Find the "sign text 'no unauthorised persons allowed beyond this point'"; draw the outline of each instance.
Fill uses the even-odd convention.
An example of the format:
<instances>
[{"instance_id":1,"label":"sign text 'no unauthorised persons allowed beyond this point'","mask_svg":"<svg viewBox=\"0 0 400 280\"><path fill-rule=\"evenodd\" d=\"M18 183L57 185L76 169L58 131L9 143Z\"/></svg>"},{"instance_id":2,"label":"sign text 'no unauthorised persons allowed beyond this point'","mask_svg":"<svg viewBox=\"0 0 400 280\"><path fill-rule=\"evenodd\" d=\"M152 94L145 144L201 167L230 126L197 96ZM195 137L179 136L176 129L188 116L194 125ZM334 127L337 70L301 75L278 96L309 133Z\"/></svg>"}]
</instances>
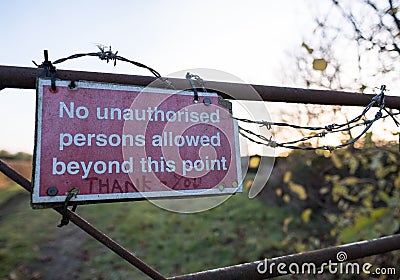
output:
<instances>
[{"instance_id":1,"label":"sign text 'no unauthorised persons allowed beyond this point'","mask_svg":"<svg viewBox=\"0 0 400 280\"><path fill-rule=\"evenodd\" d=\"M217 93L199 93L200 102L193 102L193 92L89 82L76 82L74 88L69 87L70 81L56 81L56 92L51 91L51 82L47 79L38 79L36 125L36 135L32 203L34 208L48 207L64 202L68 191L74 187L79 188L79 195L73 200L79 203L150 198L177 197L229 194L241 191L241 173L237 123L231 116L230 111L219 103Z\"/></svg>"}]
</instances>

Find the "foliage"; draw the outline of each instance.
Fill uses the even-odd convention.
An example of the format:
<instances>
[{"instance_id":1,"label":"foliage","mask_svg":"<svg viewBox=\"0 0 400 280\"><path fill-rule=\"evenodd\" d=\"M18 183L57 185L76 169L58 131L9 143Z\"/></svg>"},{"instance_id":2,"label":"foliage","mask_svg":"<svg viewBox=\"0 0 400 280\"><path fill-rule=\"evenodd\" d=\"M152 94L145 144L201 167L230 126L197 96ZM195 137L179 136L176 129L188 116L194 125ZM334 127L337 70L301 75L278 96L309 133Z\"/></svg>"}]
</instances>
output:
<instances>
[{"instance_id":1,"label":"foliage","mask_svg":"<svg viewBox=\"0 0 400 280\"><path fill-rule=\"evenodd\" d=\"M17 195L24 190L19 186L14 184L6 188L1 191L0 200L0 205L3 205L13 197Z\"/></svg>"},{"instance_id":2,"label":"foliage","mask_svg":"<svg viewBox=\"0 0 400 280\"><path fill-rule=\"evenodd\" d=\"M399 163L400 153L397 145L389 145L377 147L370 140L372 134L368 133L361 150L355 148L338 150L331 153L325 151L312 155L302 152L295 152L290 155L287 170L282 177L283 187L275 190L278 199L282 199L283 202L300 207L301 218L305 223L309 222L313 215L323 216L332 227L330 234L339 244L393 234L399 231L400 227L400 167ZM307 180L308 176L312 176L312 180Z\"/></svg>"},{"instance_id":3,"label":"foliage","mask_svg":"<svg viewBox=\"0 0 400 280\"><path fill-rule=\"evenodd\" d=\"M330 213L326 213L327 220L335 226L331 233L332 235L337 236L338 242L349 242L362 239L367 239L396 233L399 229L400 214L399 210L400 196L400 168L398 160L400 154L396 147L382 148L371 147L358 152L345 151L341 153L336 153L333 162L336 161L335 167L338 173L326 175L326 181L329 185L332 202L336 203L337 207L340 212L340 216Z\"/></svg>"},{"instance_id":4,"label":"foliage","mask_svg":"<svg viewBox=\"0 0 400 280\"><path fill-rule=\"evenodd\" d=\"M400 55L400 15L399 10L400 0L356 0L352 1L338 0L325 0L317 2L310 1L310 14L314 9L315 19L315 29L304 37L302 44L298 46L291 58L295 67L288 69L285 80L291 79L293 84L298 86L339 90L346 90L372 93L382 85L387 85L389 95L397 95L400 88L400 82L398 78L400 71L400 66L398 62ZM283 111L280 114L283 121L291 123L301 120L306 124L321 123L322 119L334 120L336 122L345 122L351 114L348 108L336 106L332 107L302 104L297 110ZM385 122L383 129L393 130ZM353 136L347 133L342 138Z\"/></svg>"},{"instance_id":5,"label":"foliage","mask_svg":"<svg viewBox=\"0 0 400 280\"><path fill-rule=\"evenodd\" d=\"M0 159L13 160L31 161L32 159L32 155L24 152L20 152L13 154L5 150L0 150Z\"/></svg>"},{"instance_id":6,"label":"foliage","mask_svg":"<svg viewBox=\"0 0 400 280\"><path fill-rule=\"evenodd\" d=\"M371 141L371 133L368 133L360 150L354 148L329 152L319 152L316 156L309 153L295 152L290 155L288 162L290 174L282 174L283 186L276 190L278 199L299 207L304 221L312 220L315 214L322 215L332 226L331 235L338 243L342 243L371 238L398 232L400 217L398 206L400 201L400 184L399 151L398 146L387 145L376 147ZM294 58L296 69L293 82L310 87L314 86L332 89L345 89L364 92L384 83L388 83L388 88L393 89L399 88L398 76L400 71L398 61L400 54L400 23L399 12L400 0L357 0L353 1L335 0L325 0L330 5L325 11L318 13L315 20L316 26L312 33L304 39L299 52ZM314 116L313 108L307 112L308 121L319 118ZM341 108L335 107L333 111L333 119L337 119L337 112L344 113ZM326 114L327 109L320 107L319 116ZM304 192L302 199L298 195ZM293 184L298 185L294 190Z\"/></svg>"},{"instance_id":7,"label":"foliage","mask_svg":"<svg viewBox=\"0 0 400 280\"><path fill-rule=\"evenodd\" d=\"M318 14L316 20L316 27L311 35L305 38L302 44L302 52L295 56L296 66L300 71L296 71L296 83L303 83L307 86L316 85L332 89L341 89L346 88L363 92L367 88L373 88L380 85L384 81L391 84L398 83L398 75L400 71L400 67L397 62L400 55L400 21L398 8L400 4L399 0L358 0L354 1L334 0L326 0L325 4L330 3L326 11Z\"/></svg>"}]
</instances>

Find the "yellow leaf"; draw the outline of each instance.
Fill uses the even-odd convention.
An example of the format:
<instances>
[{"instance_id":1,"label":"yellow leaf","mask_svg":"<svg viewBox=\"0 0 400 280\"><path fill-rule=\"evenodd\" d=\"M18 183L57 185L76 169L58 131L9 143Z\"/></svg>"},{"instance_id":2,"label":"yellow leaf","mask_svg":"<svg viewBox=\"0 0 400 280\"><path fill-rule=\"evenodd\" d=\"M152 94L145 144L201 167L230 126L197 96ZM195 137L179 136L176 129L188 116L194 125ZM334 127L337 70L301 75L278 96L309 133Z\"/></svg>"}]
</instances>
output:
<instances>
[{"instance_id":1,"label":"yellow leaf","mask_svg":"<svg viewBox=\"0 0 400 280\"><path fill-rule=\"evenodd\" d=\"M328 193L330 189L328 188L330 187L322 187L319 191L319 193L323 195Z\"/></svg>"},{"instance_id":2,"label":"yellow leaf","mask_svg":"<svg viewBox=\"0 0 400 280\"><path fill-rule=\"evenodd\" d=\"M383 165L379 167L375 170L375 175L378 179L382 179L386 177L391 171L392 173L392 171L390 167L384 166Z\"/></svg>"},{"instance_id":3,"label":"yellow leaf","mask_svg":"<svg viewBox=\"0 0 400 280\"><path fill-rule=\"evenodd\" d=\"M327 62L325 59L314 59L313 62L313 68L314 70L323 71L327 68L328 63Z\"/></svg>"},{"instance_id":4,"label":"yellow leaf","mask_svg":"<svg viewBox=\"0 0 400 280\"><path fill-rule=\"evenodd\" d=\"M253 179L250 179L246 181L245 186L245 187L247 190L251 188L249 187L251 187L253 183Z\"/></svg>"},{"instance_id":5,"label":"yellow leaf","mask_svg":"<svg viewBox=\"0 0 400 280\"><path fill-rule=\"evenodd\" d=\"M366 198L362 200L362 204L366 207L368 208L372 208L373 204L372 203L371 198Z\"/></svg>"},{"instance_id":6,"label":"yellow leaf","mask_svg":"<svg viewBox=\"0 0 400 280\"><path fill-rule=\"evenodd\" d=\"M249 164L249 168L256 169L254 168L258 168L260 161L260 157L256 156L252 156L250 159Z\"/></svg>"},{"instance_id":7,"label":"yellow leaf","mask_svg":"<svg viewBox=\"0 0 400 280\"><path fill-rule=\"evenodd\" d=\"M331 154L331 159L334 165L337 169L341 169L343 166L343 164L340 158L334 153Z\"/></svg>"},{"instance_id":8,"label":"yellow leaf","mask_svg":"<svg viewBox=\"0 0 400 280\"><path fill-rule=\"evenodd\" d=\"M399 176L395 179L394 184L394 185L396 188L400 188L400 176Z\"/></svg>"},{"instance_id":9,"label":"yellow leaf","mask_svg":"<svg viewBox=\"0 0 400 280\"><path fill-rule=\"evenodd\" d=\"M289 244L289 240L285 239L284 238L281 242L280 240L280 244L283 248L284 247Z\"/></svg>"},{"instance_id":10,"label":"yellow leaf","mask_svg":"<svg viewBox=\"0 0 400 280\"><path fill-rule=\"evenodd\" d=\"M275 190L276 195L279 197L283 196L282 195L282 189L278 188Z\"/></svg>"},{"instance_id":11,"label":"yellow leaf","mask_svg":"<svg viewBox=\"0 0 400 280\"><path fill-rule=\"evenodd\" d=\"M312 211L310 208L308 208L304 210L301 215L301 219L302 219L304 223L309 223L310 219L310 218Z\"/></svg>"},{"instance_id":12,"label":"yellow leaf","mask_svg":"<svg viewBox=\"0 0 400 280\"><path fill-rule=\"evenodd\" d=\"M354 156L349 159L349 171L351 175L354 175L358 168L359 164L359 162L356 157L355 158Z\"/></svg>"},{"instance_id":13,"label":"yellow leaf","mask_svg":"<svg viewBox=\"0 0 400 280\"><path fill-rule=\"evenodd\" d=\"M291 191L297 194L299 199L302 200L303 200L307 199L307 195L306 191L303 186L300 185L292 182L289 182L289 187Z\"/></svg>"},{"instance_id":14,"label":"yellow leaf","mask_svg":"<svg viewBox=\"0 0 400 280\"><path fill-rule=\"evenodd\" d=\"M291 179L292 174L291 171L287 171L284 175L283 180L284 183L288 183Z\"/></svg>"},{"instance_id":15,"label":"yellow leaf","mask_svg":"<svg viewBox=\"0 0 400 280\"><path fill-rule=\"evenodd\" d=\"M359 180L358 178L353 176L350 176L342 180L342 183L346 185L353 185L357 184Z\"/></svg>"},{"instance_id":16,"label":"yellow leaf","mask_svg":"<svg viewBox=\"0 0 400 280\"><path fill-rule=\"evenodd\" d=\"M340 198L346 196L348 193L348 188L340 184L334 184L332 191L332 198L334 202L340 201L339 200Z\"/></svg>"},{"instance_id":17,"label":"yellow leaf","mask_svg":"<svg viewBox=\"0 0 400 280\"><path fill-rule=\"evenodd\" d=\"M294 245L297 252L302 252L306 251L306 245L301 243L297 243Z\"/></svg>"},{"instance_id":18,"label":"yellow leaf","mask_svg":"<svg viewBox=\"0 0 400 280\"><path fill-rule=\"evenodd\" d=\"M283 222L283 226L282 229L284 233L288 232L288 227L290 223L293 219L294 218L290 216L290 217L285 218Z\"/></svg>"},{"instance_id":19,"label":"yellow leaf","mask_svg":"<svg viewBox=\"0 0 400 280\"><path fill-rule=\"evenodd\" d=\"M387 153L388 159L388 163L392 163L397 164L398 160L397 156L395 154L389 153L388 155Z\"/></svg>"},{"instance_id":20,"label":"yellow leaf","mask_svg":"<svg viewBox=\"0 0 400 280\"><path fill-rule=\"evenodd\" d=\"M283 200L285 203L289 203L290 201L290 196L286 194L283 195Z\"/></svg>"},{"instance_id":21,"label":"yellow leaf","mask_svg":"<svg viewBox=\"0 0 400 280\"><path fill-rule=\"evenodd\" d=\"M393 8L388 11L393 15L394 15L398 12L398 8L396 7Z\"/></svg>"},{"instance_id":22,"label":"yellow leaf","mask_svg":"<svg viewBox=\"0 0 400 280\"><path fill-rule=\"evenodd\" d=\"M358 196L354 195L351 195L347 194L342 196L347 199L348 200L349 200L353 202L358 202L360 198ZM367 206L366 204L365 206Z\"/></svg>"}]
</instances>

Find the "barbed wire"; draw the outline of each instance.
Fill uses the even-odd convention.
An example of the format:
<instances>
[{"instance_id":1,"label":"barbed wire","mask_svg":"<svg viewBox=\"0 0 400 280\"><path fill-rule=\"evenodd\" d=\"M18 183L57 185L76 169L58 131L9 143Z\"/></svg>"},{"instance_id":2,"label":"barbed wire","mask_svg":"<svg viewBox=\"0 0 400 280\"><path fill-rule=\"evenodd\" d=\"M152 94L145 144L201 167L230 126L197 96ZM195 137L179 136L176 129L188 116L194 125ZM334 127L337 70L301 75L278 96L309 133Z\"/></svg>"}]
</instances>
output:
<instances>
[{"instance_id":1,"label":"barbed wire","mask_svg":"<svg viewBox=\"0 0 400 280\"><path fill-rule=\"evenodd\" d=\"M234 117L237 121L245 123L257 124L270 130L273 126L282 127L288 127L299 130L306 130L315 131L314 133L296 140L282 142L278 142L272 139L272 136L268 137L254 132L241 126L238 127L240 135L252 142L274 148L279 147L289 149L312 150L327 150L331 151L351 145L358 141L371 127L376 121L390 117L398 127L400 125L399 121L394 117L400 115L400 111L394 113L388 110L385 106L385 96L386 86L382 85L379 92L363 110L359 115L348 121L340 124L334 123L324 126L305 126L292 124L281 122L260 121ZM118 50L114 53L110 46L107 51L106 46L97 45L99 52L80 53L56 60L52 64L47 58L47 51L45 51L45 60L40 66L33 61L35 65L50 73L53 81L55 80L55 74L56 70L54 64L59 64L69 60L75 59L87 56L96 57L107 62L114 61L115 67L117 60L129 63L141 68L149 70L153 75L164 83L170 88L175 89L171 82L161 76L160 73L144 64L134 61L118 55ZM325 145L313 147L309 145L308 141L314 138L320 138L324 137L328 134L342 132L349 132L353 129L361 126L365 126L363 130L355 137L339 145L334 146L330 145ZM190 83L195 94L196 100L196 88L193 82L195 81L201 85L204 91L206 91L203 80L197 75L187 73L186 78ZM370 109L375 106L380 107L373 119L367 119L366 115ZM388 114L383 115L383 111ZM52 84L52 88L56 86Z\"/></svg>"},{"instance_id":2,"label":"barbed wire","mask_svg":"<svg viewBox=\"0 0 400 280\"><path fill-rule=\"evenodd\" d=\"M97 57L101 60L105 60L108 64L110 61L114 61L114 65L115 67L118 60L132 64L138 67L146 69L152 73L155 77L159 79L170 88L175 89L170 81L162 76L159 72L148 66L139 62L128 59L119 55L118 56L118 51L113 52L111 46L107 50L105 46L101 45L97 45L99 52L80 53L76 54L66 57L58 59L52 62L52 65L59 64L65 62L65 61L89 56L90 57ZM41 63L43 64L39 65L34 61L32 61L35 65L41 68L48 66L46 63ZM50 61L45 61L46 62Z\"/></svg>"},{"instance_id":3,"label":"barbed wire","mask_svg":"<svg viewBox=\"0 0 400 280\"><path fill-rule=\"evenodd\" d=\"M288 149L309 150L327 150L331 151L351 145L358 141L371 127L376 121L390 117L398 127L399 123L395 116L400 115L400 111L394 113L388 110L385 106L385 95L386 87L381 85L380 91L363 110L359 115L344 123L338 124L334 123L324 126L305 126L290 124L282 122L259 121L233 117L240 122L256 124L271 130L273 126L282 127L289 127L295 129L302 130L319 131L296 140L282 142L278 142L272 139L272 136L268 137L265 136L239 126L239 134L254 143L274 148L280 147ZM304 145L310 140L314 138L320 138L324 137L328 134L342 132L350 132L353 128L365 126L363 130L355 137L339 145L324 145L313 147L314 146ZM373 106L378 106L379 108L373 119L367 119L366 114Z\"/></svg>"}]
</instances>

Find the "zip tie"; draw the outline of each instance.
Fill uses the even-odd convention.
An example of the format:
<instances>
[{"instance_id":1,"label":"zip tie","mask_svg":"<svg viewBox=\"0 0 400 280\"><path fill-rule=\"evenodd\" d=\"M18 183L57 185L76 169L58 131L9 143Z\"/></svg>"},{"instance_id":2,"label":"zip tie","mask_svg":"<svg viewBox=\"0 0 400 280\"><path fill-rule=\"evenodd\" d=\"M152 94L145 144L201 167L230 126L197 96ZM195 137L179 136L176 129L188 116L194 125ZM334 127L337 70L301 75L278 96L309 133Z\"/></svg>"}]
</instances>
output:
<instances>
[{"instance_id":1,"label":"zip tie","mask_svg":"<svg viewBox=\"0 0 400 280\"><path fill-rule=\"evenodd\" d=\"M43 70L41 76L44 77L50 77L51 81L51 88L52 92L55 92L56 90L56 68L52 63L52 62L48 60L48 50L44 50L44 60L39 66L35 61L31 61L39 68L43 68Z\"/></svg>"},{"instance_id":2,"label":"zip tie","mask_svg":"<svg viewBox=\"0 0 400 280\"><path fill-rule=\"evenodd\" d=\"M75 187L74 187L68 191L66 197L62 210L62 219L59 225L56 225L61 228L69 223L69 218L67 213L68 205L69 204L71 199L74 197L76 198L80 191L79 188ZM72 206L72 211L75 212L77 207L77 204L76 204Z\"/></svg>"},{"instance_id":3,"label":"zip tie","mask_svg":"<svg viewBox=\"0 0 400 280\"><path fill-rule=\"evenodd\" d=\"M187 71L186 78L189 82L192 88L194 96L194 100L193 98L194 103L198 103L199 102L199 98L197 89L194 84L193 79L194 77L195 79L195 75L193 75L188 72Z\"/></svg>"}]
</instances>

